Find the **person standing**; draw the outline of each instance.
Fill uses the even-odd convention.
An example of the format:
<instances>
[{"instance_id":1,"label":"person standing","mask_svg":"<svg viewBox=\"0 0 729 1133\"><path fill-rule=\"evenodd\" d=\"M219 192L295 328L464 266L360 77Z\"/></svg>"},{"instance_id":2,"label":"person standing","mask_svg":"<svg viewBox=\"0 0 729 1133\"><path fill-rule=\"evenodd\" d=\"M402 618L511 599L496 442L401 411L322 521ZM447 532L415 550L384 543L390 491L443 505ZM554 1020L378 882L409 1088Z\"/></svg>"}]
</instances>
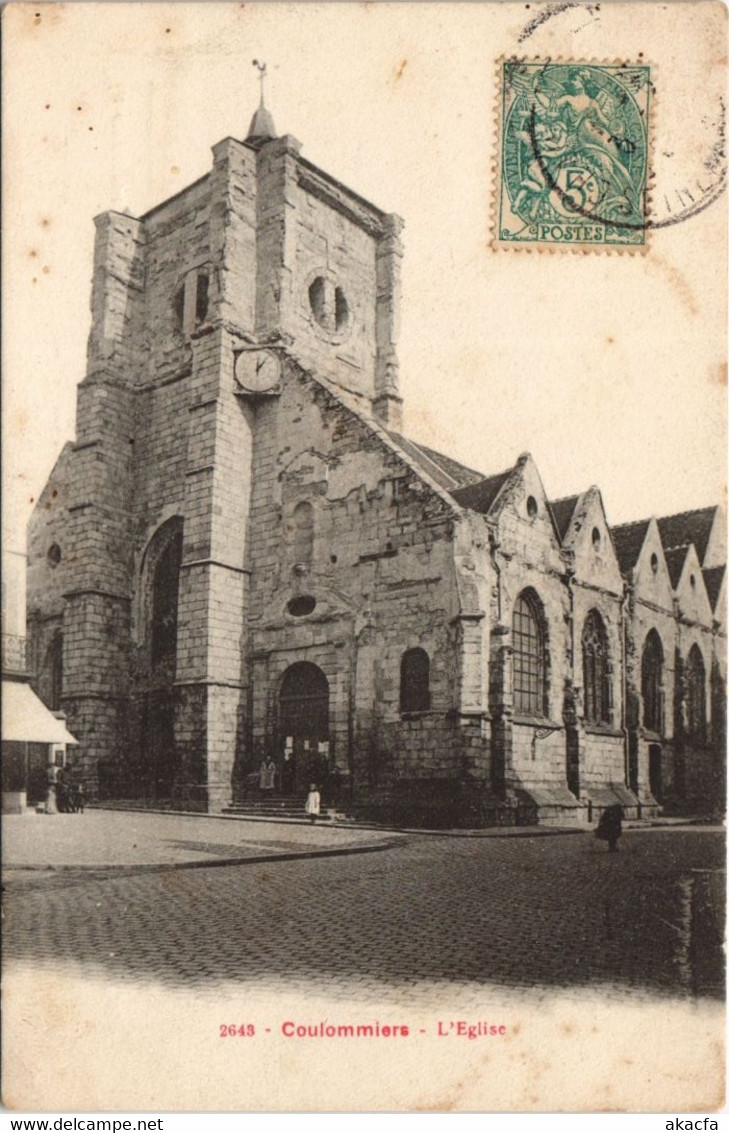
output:
<instances>
[{"instance_id":1,"label":"person standing","mask_svg":"<svg viewBox=\"0 0 729 1133\"><path fill-rule=\"evenodd\" d=\"M49 764L47 770L47 790L44 814L58 814L57 799L57 769L54 764Z\"/></svg>"},{"instance_id":2,"label":"person standing","mask_svg":"<svg viewBox=\"0 0 729 1133\"><path fill-rule=\"evenodd\" d=\"M64 767L59 767L57 771L55 782L56 786L56 806L59 813L70 813L71 808L70 803L70 783L68 773Z\"/></svg>"},{"instance_id":3,"label":"person standing","mask_svg":"<svg viewBox=\"0 0 729 1133\"><path fill-rule=\"evenodd\" d=\"M621 804L613 804L603 811L595 832L595 837L608 842L608 852L616 852L618 848L617 844L622 832L622 821L624 817L624 812Z\"/></svg>"},{"instance_id":4,"label":"person standing","mask_svg":"<svg viewBox=\"0 0 729 1133\"><path fill-rule=\"evenodd\" d=\"M320 813L321 798L316 783L311 783L305 806L305 812L309 817L312 824L315 824L316 820Z\"/></svg>"},{"instance_id":5,"label":"person standing","mask_svg":"<svg viewBox=\"0 0 729 1133\"><path fill-rule=\"evenodd\" d=\"M269 755L266 762L263 766L263 779L262 786L264 790L270 792L274 791L276 782L276 766L273 758Z\"/></svg>"}]
</instances>

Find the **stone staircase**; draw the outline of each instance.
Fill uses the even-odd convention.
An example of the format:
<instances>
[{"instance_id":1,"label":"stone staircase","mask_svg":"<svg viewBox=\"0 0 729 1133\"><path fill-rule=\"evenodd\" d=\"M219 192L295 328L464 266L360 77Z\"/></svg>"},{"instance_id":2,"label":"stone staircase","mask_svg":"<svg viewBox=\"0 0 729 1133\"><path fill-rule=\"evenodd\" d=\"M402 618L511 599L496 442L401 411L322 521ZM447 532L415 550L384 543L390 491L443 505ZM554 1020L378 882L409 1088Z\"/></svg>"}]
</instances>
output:
<instances>
[{"instance_id":1,"label":"stone staircase","mask_svg":"<svg viewBox=\"0 0 729 1133\"><path fill-rule=\"evenodd\" d=\"M305 798L274 795L270 798L262 797L251 797L242 802L233 802L222 810L222 814L246 818L270 818L294 820L308 820L305 810ZM322 805L317 821L322 822L327 822L340 817L337 812L326 806Z\"/></svg>"}]
</instances>

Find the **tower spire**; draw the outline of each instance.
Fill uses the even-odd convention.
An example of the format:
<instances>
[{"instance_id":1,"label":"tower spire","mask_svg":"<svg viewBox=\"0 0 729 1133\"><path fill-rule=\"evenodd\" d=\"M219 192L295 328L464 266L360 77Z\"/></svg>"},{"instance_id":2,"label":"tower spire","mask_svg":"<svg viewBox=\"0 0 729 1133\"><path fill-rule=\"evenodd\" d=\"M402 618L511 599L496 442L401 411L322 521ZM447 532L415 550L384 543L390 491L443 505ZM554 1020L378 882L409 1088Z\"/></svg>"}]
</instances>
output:
<instances>
[{"instance_id":1,"label":"tower spire","mask_svg":"<svg viewBox=\"0 0 729 1133\"><path fill-rule=\"evenodd\" d=\"M267 141L277 136L272 116L266 107L264 89L267 67L266 63L254 59L251 64L257 68L260 85L260 101L259 106L253 116L246 139L246 143L258 148Z\"/></svg>"}]
</instances>

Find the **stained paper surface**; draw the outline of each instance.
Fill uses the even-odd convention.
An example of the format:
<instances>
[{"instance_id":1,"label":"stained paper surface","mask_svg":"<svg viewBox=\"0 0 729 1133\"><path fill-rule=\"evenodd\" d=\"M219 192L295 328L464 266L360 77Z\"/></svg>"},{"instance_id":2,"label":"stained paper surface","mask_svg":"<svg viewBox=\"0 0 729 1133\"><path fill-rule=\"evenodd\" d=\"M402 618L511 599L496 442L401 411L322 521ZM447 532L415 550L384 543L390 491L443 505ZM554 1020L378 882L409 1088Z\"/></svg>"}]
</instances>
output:
<instances>
[{"instance_id":1,"label":"stained paper surface","mask_svg":"<svg viewBox=\"0 0 729 1133\"><path fill-rule=\"evenodd\" d=\"M112 208L139 216L208 172L211 147L225 137L244 138L259 96L253 58L268 64L267 101L279 130L301 140L305 157L368 200L405 218L400 372L407 434L486 473L511 466L520 452L532 452L551 499L600 485L611 524L725 501L726 196L720 191L725 173L726 11L720 4L598 4L21 4L4 9L4 422L4 528L6 545L22 551L25 523L63 444L74 435L76 385L84 376L95 215ZM355 977L328 989L326 979L233 981L183 987L119 978L112 965L45 958L41 967L15 961L6 968L3 1018L4 1102L15 1109L713 1110L723 1103L723 1009L714 999L634 994L606 985L504 987L431 979L419 986L383 980L380 1001L362 995ZM651 76L649 233L640 255L580 247L570 253L493 247L499 120L499 59L649 65ZM408 1040L297 1038L282 1031L283 1024L370 1025L408 1025ZM482 1040L439 1037L438 1025L461 1019L505 1025L506 1034ZM254 1023L257 1035L221 1041L220 1025ZM314 914L327 926L327 892L323 892Z\"/></svg>"}]
</instances>

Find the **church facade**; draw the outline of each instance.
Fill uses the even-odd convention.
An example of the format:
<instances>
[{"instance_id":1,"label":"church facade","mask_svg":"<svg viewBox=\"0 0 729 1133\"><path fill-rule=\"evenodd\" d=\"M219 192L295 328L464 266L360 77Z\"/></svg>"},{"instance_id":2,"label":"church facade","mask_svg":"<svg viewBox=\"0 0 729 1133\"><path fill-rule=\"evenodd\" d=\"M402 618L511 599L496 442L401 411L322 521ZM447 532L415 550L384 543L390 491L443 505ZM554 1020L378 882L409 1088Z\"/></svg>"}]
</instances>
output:
<instances>
[{"instance_id":1,"label":"church facade","mask_svg":"<svg viewBox=\"0 0 729 1133\"><path fill-rule=\"evenodd\" d=\"M326 800L352 813L424 824L587 823L616 801L631 815L715 809L723 802L726 664L724 519L718 508L610 528L598 488L552 502L528 453L499 475L484 475L402 436L397 352L402 224L306 161L292 136L276 137L269 114L259 109L245 141L226 139L214 147L211 172L139 219L112 211L97 218L87 375L79 385L76 440L64 446L29 526L28 633L37 690L50 707L65 711L91 798L137 799L214 812L257 793L261 762L274 762L276 793L301 798L313 778Z\"/></svg>"}]
</instances>

